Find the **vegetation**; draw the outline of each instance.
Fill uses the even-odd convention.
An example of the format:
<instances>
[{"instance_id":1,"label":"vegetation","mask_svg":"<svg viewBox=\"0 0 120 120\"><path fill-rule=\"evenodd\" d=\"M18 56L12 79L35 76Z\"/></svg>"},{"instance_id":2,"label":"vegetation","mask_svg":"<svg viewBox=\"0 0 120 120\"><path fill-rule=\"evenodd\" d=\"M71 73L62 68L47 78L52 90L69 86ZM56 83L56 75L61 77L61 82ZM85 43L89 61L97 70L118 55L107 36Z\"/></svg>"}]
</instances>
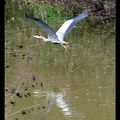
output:
<instances>
[{"instance_id":1,"label":"vegetation","mask_svg":"<svg viewBox=\"0 0 120 120\"><path fill-rule=\"evenodd\" d=\"M20 16L24 16L25 11L26 12L30 12L29 13L38 17L40 17L46 22L52 23L56 23L56 24L67 19L75 16L81 13L82 10L86 9L89 11L90 15L89 19L90 18L92 18L96 20L96 19L100 21L101 19L102 21L107 19L108 20L112 18L115 18L115 2L114 0L108 1L104 1L92 0L92 2L89 0L73 0L75 1L69 0L33 0L35 1L29 0L16 0L14 1L6 1L6 11L7 13L5 18L8 20L9 19L13 17L19 21L20 21ZM17 17L18 15L19 17L19 18ZM17 13L16 11L17 9ZM10 5L11 4L13 5Z\"/></svg>"},{"instance_id":2,"label":"vegetation","mask_svg":"<svg viewBox=\"0 0 120 120\"><path fill-rule=\"evenodd\" d=\"M67 9L68 6L66 5L60 5L60 3L62 4L59 0L56 2L60 2L57 4L55 1L54 3L47 0L46 1L45 3L45 0L33 0L35 1L29 0L17 0L13 1L8 1L6 2L5 11L5 19L6 25L9 25L9 28L11 28L11 27L17 30L23 29L26 27L27 23L29 27L29 23L27 20L26 22L25 13L26 12L37 17L42 19L44 21L51 26L52 26L57 30L59 25L60 25L65 21L81 13L85 8L83 10L82 6L78 11L76 8L73 12L69 7L69 12ZM110 19L102 20L104 19L99 19L100 16L99 16L92 15L87 18L81 23L77 23L82 27L83 31L86 31L87 33L91 33L91 29L95 30L96 29L103 28L106 30L110 30L110 28L113 32L114 35L115 31L115 23L113 17L110 21ZM77 6L77 0L73 3L75 4L75 2ZM64 2L64 4L69 4L66 2ZM33 26L35 25L33 21ZM76 10L76 14L74 11ZM12 23L13 24L8 24L10 23ZM6 27L8 26L4 26ZM71 3L72 5L72 2ZM87 27L84 27L85 26Z\"/></svg>"}]
</instances>

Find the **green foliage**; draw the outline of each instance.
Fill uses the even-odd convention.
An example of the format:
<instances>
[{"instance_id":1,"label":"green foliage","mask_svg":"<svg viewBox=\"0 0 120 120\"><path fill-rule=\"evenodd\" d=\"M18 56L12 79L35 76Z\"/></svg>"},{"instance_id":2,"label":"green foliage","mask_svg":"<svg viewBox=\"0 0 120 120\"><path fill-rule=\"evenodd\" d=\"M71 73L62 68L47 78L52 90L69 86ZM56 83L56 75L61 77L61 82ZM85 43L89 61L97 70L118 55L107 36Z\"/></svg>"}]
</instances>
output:
<instances>
[{"instance_id":1,"label":"green foliage","mask_svg":"<svg viewBox=\"0 0 120 120\"><path fill-rule=\"evenodd\" d=\"M25 15L25 11L26 12L32 15L42 19L42 20L51 25L54 24L54 26L58 25L62 23L68 19L69 19L75 16L75 15L74 11L66 11L59 7L58 6L58 5L51 4L47 4L43 1L42 1L39 3L35 2L37 1L27 0L23 0L23 2L21 2L18 0L14 1L7 1L5 5L5 22L8 23L10 22L14 24L15 26L20 27L24 26L24 23L26 19L24 13ZM84 20L84 22L78 24L81 24L81 26L84 26L84 24L88 24L90 26L95 26L99 24L101 24L102 23L98 20L93 19L95 18L91 19L89 16L88 18Z\"/></svg>"},{"instance_id":2,"label":"green foliage","mask_svg":"<svg viewBox=\"0 0 120 120\"><path fill-rule=\"evenodd\" d=\"M6 21L11 20L11 18L15 19L15 22L18 24L20 24L24 18L24 13L26 12L32 15L42 19L46 22L50 24L54 24L54 23L56 24L61 23L59 22L70 17L71 16L71 12L70 14L65 12L65 11L59 9L58 7L51 5L45 4L43 1L41 4L37 4L37 3L30 0L28 1L26 1L23 3L22 4L18 2L8 1L6 2L5 11L5 19Z\"/></svg>"}]
</instances>

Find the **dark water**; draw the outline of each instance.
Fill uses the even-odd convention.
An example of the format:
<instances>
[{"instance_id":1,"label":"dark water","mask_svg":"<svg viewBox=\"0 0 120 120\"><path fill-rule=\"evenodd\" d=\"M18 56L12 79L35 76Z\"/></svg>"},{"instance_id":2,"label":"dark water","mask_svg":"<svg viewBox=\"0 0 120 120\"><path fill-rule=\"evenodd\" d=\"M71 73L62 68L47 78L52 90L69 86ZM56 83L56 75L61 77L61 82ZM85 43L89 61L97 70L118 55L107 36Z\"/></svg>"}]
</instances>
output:
<instances>
[{"instance_id":1,"label":"dark water","mask_svg":"<svg viewBox=\"0 0 120 120\"><path fill-rule=\"evenodd\" d=\"M47 35L33 22L29 22L26 18L23 22L24 24L20 29L15 23L10 21L15 21L12 17L11 20L6 23L5 28L5 62L6 66L5 73L5 81L6 91L5 104L6 102L5 112L6 120L38 120L87 120L115 120L115 41L114 26L109 28L109 26L113 23L109 23L110 25L104 24L104 26L98 26L91 28L84 26L84 30L79 24L65 39L69 42L69 47L65 49L65 48L57 44L53 44L49 42L45 43L41 40L32 37L38 34L45 36ZM52 27L57 30L60 25L56 25Z\"/></svg>"}]
</instances>

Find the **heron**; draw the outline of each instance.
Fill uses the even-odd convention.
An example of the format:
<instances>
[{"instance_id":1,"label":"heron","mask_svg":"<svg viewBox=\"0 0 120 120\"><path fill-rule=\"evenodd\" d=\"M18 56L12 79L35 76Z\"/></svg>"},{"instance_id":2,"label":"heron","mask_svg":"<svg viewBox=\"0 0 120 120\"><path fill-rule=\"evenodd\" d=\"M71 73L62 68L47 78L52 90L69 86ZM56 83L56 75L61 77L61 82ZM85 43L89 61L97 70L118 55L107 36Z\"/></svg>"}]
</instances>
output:
<instances>
[{"instance_id":1,"label":"heron","mask_svg":"<svg viewBox=\"0 0 120 120\"><path fill-rule=\"evenodd\" d=\"M60 27L56 33L55 33L51 27L42 20L30 15L27 13L25 13L25 16L30 19L34 21L44 29L44 31L46 31L48 35L48 38L42 37L44 36L36 35L32 37L43 39L45 42L49 41L53 43L62 44L60 45L67 44L69 43L65 41L64 42L64 38L68 33L72 32L71 31L78 22L79 21L83 19L89 15L87 10L84 10L81 14L76 17L75 17L64 22L62 26Z\"/></svg>"}]
</instances>

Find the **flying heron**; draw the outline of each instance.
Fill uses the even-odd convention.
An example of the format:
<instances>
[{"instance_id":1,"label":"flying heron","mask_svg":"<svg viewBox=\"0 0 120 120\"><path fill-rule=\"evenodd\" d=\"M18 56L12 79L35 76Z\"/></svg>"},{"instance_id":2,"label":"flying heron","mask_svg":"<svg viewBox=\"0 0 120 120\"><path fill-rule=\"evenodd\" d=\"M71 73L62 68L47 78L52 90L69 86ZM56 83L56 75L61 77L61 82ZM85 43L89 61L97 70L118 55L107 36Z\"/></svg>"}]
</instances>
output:
<instances>
[{"instance_id":1,"label":"flying heron","mask_svg":"<svg viewBox=\"0 0 120 120\"><path fill-rule=\"evenodd\" d=\"M25 14L26 17L33 20L45 30L48 34L48 38L42 37L44 36L40 36L38 35L32 37L39 38L43 39L46 43L46 41L51 41L53 43L57 43L63 45L63 44L67 44L69 43L63 40L66 35L71 32L71 31L78 22L79 21L83 19L88 16L88 11L84 10L86 11L84 11L78 16L68 20L64 22L62 26L60 27L56 33L53 31L51 27L50 27L45 23L41 20L35 17L31 16L26 13Z\"/></svg>"}]
</instances>

